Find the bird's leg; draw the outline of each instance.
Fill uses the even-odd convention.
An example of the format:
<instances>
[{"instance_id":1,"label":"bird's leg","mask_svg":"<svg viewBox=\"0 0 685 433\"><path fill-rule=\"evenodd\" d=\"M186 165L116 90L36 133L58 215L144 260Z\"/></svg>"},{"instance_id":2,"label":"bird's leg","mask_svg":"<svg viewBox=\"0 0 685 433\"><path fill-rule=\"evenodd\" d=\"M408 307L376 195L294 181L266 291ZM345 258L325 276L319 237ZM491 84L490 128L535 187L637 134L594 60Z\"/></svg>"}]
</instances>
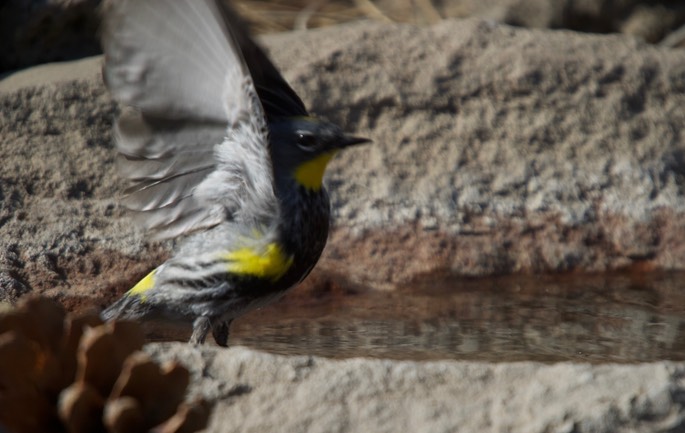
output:
<instances>
[{"instance_id":1,"label":"bird's leg","mask_svg":"<svg viewBox=\"0 0 685 433\"><path fill-rule=\"evenodd\" d=\"M197 317L193 323L193 332L190 338L189 343L194 345L198 345L203 344L205 340L207 335L212 327L210 319L207 317L201 316Z\"/></svg>"},{"instance_id":2,"label":"bird's leg","mask_svg":"<svg viewBox=\"0 0 685 433\"><path fill-rule=\"evenodd\" d=\"M212 325L212 331L215 341L219 346L224 347L228 347L227 343L229 335L229 330L232 320L232 319L228 320L223 320L215 321Z\"/></svg>"}]
</instances>

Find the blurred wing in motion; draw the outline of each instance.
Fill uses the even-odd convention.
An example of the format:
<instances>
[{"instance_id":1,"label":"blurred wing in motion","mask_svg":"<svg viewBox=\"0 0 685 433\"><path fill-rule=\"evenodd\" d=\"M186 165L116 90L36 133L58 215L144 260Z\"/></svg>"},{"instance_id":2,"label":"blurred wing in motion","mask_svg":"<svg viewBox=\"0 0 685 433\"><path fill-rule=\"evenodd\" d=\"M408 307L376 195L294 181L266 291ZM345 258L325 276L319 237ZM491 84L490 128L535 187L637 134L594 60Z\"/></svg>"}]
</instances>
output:
<instances>
[{"instance_id":1,"label":"blurred wing in motion","mask_svg":"<svg viewBox=\"0 0 685 433\"><path fill-rule=\"evenodd\" d=\"M144 227L153 231L158 238L173 237L246 215L267 216L276 212L272 173L265 116L306 115L303 104L263 53L249 37L244 26L230 9L211 0L113 0L106 3L104 10L103 46L105 53L104 79L114 98L129 107L123 111L115 126L115 135L121 173L134 182L125 201L126 205L137 212Z\"/></svg>"},{"instance_id":2,"label":"blurred wing in motion","mask_svg":"<svg viewBox=\"0 0 685 433\"><path fill-rule=\"evenodd\" d=\"M230 29L239 47L253 80L262 105L267 118L271 120L280 117L308 116L308 113L302 101L281 75L263 51L250 37L250 33L243 21L239 17L228 5L227 1L220 1L219 6L228 28Z\"/></svg>"}]
</instances>

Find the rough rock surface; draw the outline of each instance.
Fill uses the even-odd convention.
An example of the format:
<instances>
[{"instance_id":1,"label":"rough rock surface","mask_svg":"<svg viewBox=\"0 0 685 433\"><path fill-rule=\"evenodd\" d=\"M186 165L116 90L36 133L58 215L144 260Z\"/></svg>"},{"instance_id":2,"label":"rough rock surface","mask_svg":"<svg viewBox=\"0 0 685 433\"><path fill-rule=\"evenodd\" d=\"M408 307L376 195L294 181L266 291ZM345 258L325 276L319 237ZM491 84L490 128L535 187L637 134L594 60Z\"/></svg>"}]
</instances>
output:
<instances>
[{"instance_id":1,"label":"rough rock surface","mask_svg":"<svg viewBox=\"0 0 685 433\"><path fill-rule=\"evenodd\" d=\"M495 364L452 362L404 362L364 359L333 360L311 357L283 357L261 353L238 347L227 349L206 348L197 349L185 344L153 344L145 349L161 360L175 359L189 368L193 376L192 396L202 396L211 401L218 401L207 431L276 432L437 432L480 432L542 433L553 432L598 433L631 432L677 432L685 428L685 412L682 407L685 390L685 365L669 363L630 365L616 365L511 363Z\"/></svg>"},{"instance_id":2,"label":"rough rock surface","mask_svg":"<svg viewBox=\"0 0 685 433\"><path fill-rule=\"evenodd\" d=\"M624 36L599 36L560 31L525 30L474 20L444 22L429 28L368 23L270 37L264 40L277 62L314 112L374 138L374 145L345 152L334 161L328 176L336 225L323 260L316 270L320 282L333 278L358 286L391 288L428 274L485 275L518 272L677 269L685 268L685 146L680 129L685 120L685 51L654 47ZM115 174L110 125L116 110L99 77L100 58L64 65L49 65L14 74L0 82L0 147L5 163L0 183L0 276L5 300L33 290L68 297L69 303L114 297L164 258L165 245L148 246L118 206L117 195L125 187Z\"/></svg>"},{"instance_id":3,"label":"rough rock surface","mask_svg":"<svg viewBox=\"0 0 685 433\"><path fill-rule=\"evenodd\" d=\"M427 30L410 27L378 28L356 32L347 49L327 51L320 46L305 45L299 58L311 58L318 75L312 80L293 64L295 81L311 98L316 110L343 123L370 130L377 144L362 151L341 155L329 177L334 190L332 195L339 222L328 257L341 262L337 268L370 284L382 281L400 282L425 272L447 271L468 275L517 272L673 268L682 268L685 255L682 247L683 177L682 105L683 51L651 47L626 37L523 30L475 21L441 23ZM345 259L366 253L367 271L344 268ZM406 249L414 250L413 261L400 259ZM341 111L338 103L343 97L351 100Z\"/></svg>"}]
</instances>

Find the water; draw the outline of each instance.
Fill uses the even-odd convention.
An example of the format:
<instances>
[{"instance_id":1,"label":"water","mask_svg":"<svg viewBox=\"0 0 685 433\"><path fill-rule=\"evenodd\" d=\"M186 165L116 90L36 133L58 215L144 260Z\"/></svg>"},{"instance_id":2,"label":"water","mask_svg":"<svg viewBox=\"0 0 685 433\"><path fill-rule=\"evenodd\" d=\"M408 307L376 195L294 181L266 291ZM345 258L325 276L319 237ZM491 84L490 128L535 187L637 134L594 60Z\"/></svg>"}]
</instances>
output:
<instances>
[{"instance_id":1,"label":"water","mask_svg":"<svg viewBox=\"0 0 685 433\"><path fill-rule=\"evenodd\" d=\"M685 360L685 273L663 273L659 274L619 274L548 276L517 276L483 279L436 279L420 281L394 292L371 291L348 293L333 290L312 296L297 292L278 303L250 314L234 322L230 342L270 352L292 355L315 355L333 358L364 357L422 360L448 359L490 361L581 361L597 363L610 362L624 363L661 360Z\"/></svg>"}]
</instances>

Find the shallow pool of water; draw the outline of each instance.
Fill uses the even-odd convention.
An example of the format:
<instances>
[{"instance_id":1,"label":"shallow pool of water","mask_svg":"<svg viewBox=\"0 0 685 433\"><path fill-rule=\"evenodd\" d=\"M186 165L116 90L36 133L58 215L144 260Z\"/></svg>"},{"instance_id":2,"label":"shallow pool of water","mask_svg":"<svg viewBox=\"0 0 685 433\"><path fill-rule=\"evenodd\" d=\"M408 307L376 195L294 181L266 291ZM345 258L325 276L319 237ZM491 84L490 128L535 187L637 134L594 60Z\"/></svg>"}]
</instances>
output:
<instances>
[{"instance_id":1,"label":"shallow pool of water","mask_svg":"<svg viewBox=\"0 0 685 433\"><path fill-rule=\"evenodd\" d=\"M543 276L514 276L485 279L461 279L453 278L418 282L395 292L372 291L348 294L324 294L312 299L303 296L289 297L278 303L245 316L233 324L230 342L276 353L295 355L313 355L337 358L361 356L419 360L449 359L491 361L537 361L637 362L659 360L685 360L685 273L663 273L659 274L634 274Z\"/></svg>"}]
</instances>

